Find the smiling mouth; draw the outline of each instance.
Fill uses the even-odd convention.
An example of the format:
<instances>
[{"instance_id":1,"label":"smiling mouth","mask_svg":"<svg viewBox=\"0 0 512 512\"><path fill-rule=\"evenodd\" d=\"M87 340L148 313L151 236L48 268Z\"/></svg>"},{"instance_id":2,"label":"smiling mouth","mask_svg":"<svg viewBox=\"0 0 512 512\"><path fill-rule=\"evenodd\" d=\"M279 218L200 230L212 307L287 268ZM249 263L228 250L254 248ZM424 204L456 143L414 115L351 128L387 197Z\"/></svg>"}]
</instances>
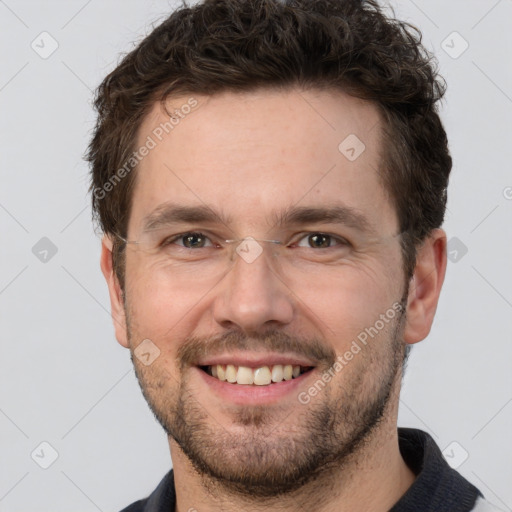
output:
<instances>
[{"instance_id":1,"label":"smiling mouth","mask_svg":"<svg viewBox=\"0 0 512 512\"><path fill-rule=\"evenodd\" d=\"M225 365L218 364L209 366L199 366L199 368L211 376L221 381L233 384L246 385L267 386L273 384L298 378L302 375L312 370L314 367L309 366L289 365L282 365L262 366L255 368L244 366L236 366L231 364Z\"/></svg>"}]
</instances>

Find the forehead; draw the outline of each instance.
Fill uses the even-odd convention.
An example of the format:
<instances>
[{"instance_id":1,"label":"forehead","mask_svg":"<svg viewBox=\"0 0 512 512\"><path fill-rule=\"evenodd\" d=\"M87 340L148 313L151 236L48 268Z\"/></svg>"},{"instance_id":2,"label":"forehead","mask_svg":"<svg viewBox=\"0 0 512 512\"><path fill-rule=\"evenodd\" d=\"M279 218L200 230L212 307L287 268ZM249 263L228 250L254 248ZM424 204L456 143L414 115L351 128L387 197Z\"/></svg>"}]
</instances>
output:
<instances>
[{"instance_id":1,"label":"forehead","mask_svg":"<svg viewBox=\"0 0 512 512\"><path fill-rule=\"evenodd\" d=\"M224 212L246 228L268 221L268 216L296 205L315 207L335 203L361 212L377 226L395 222L395 214L379 178L381 121L376 106L337 91L291 89L283 91L265 89L246 93L227 92L208 96L194 94L169 97L166 109L173 114L172 120L157 102L141 124L138 135L138 147L151 146L138 165L130 219L130 229L138 230L149 213L167 201L194 206L205 205Z\"/></svg>"}]
</instances>

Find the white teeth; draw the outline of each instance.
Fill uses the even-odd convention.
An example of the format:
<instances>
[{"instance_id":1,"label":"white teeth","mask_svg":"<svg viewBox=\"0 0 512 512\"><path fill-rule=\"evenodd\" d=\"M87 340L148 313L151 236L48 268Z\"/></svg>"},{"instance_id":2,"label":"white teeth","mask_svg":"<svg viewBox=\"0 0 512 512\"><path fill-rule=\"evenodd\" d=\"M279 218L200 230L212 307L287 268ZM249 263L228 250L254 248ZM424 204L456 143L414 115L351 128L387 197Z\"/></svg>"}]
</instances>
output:
<instances>
[{"instance_id":1,"label":"white teeth","mask_svg":"<svg viewBox=\"0 0 512 512\"><path fill-rule=\"evenodd\" d=\"M235 383L237 380L237 371L234 365L227 365L226 368L226 380L231 383Z\"/></svg>"},{"instance_id":2,"label":"white teeth","mask_svg":"<svg viewBox=\"0 0 512 512\"><path fill-rule=\"evenodd\" d=\"M238 367L230 364L228 365L216 365L210 366L210 374L221 381L226 381L234 384L253 385L251 384L262 386L289 380L293 378L298 378L301 374L301 367L298 365L282 365L264 366L256 368L252 368L243 366Z\"/></svg>"},{"instance_id":3,"label":"white teeth","mask_svg":"<svg viewBox=\"0 0 512 512\"><path fill-rule=\"evenodd\" d=\"M275 382L281 382L283 379L283 366L281 365L274 365L272 369L272 381Z\"/></svg>"},{"instance_id":4,"label":"white teeth","mask_svg":"<svg viewBox=\"0 0 512 512\"><path fill-rule=\"evenodd\" d=\"M237 378L236 380L238 384L247 384L245 385L253 384L254 380L254 373L251 368L242 366L241 365L238 369Z\"/></svg>"},{"instance_id":5,"label":"white teeth","mask_svg":"<svg viewBox=\"0 0 512 512\"><path fill-rule=\"evenodd\" d=\"M225 381L226 379L226 372L224 366L220 365L216 365L212 366L212 374L214 377L213 373L213 369L215 366L217 374L217 378L222 381Z\"/></svg>"},{"instance_id":6,"label":"white teeth","mask_svg":"<svg viewBox=\"0 0 512 512\"><path fill-rule=\"evenodd\" d=\"M269 385L271 382L271 374L270 370L267 365L263 367L259 368L257 368L254 372L254 384L259 385Z\"/></svg>"}]
</instances>

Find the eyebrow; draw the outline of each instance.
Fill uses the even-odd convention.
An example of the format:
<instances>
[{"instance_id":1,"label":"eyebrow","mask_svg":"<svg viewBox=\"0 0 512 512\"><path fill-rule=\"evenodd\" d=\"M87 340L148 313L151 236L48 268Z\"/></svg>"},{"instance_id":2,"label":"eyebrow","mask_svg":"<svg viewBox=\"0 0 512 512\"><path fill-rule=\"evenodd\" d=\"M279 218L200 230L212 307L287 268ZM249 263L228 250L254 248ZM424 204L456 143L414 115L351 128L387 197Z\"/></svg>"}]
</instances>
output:
<instances>
[{"instance_id":1,"label":"eyebrow","mask_svg":"<svg viewBox=\"0 0 512 512\"><path fill-rule=\"evenodd\" d=\"M293 206L281 211L271 211L271 218L276 226L299 225L325 223L342 224L370 234L376 234L377 230L372 225L363 213L351 207L340 205L335 205L324 207L317 207L311 206L305 207ZM182 205L170 202L166 202L160 205L143 219L143 231L149 231L173 224L184 223L219 223L227 225L232 223L233 218L221 212L217 212L205 205L191 206Z\"/></svg>"},{"instance_id":2,"label":"eyebrow","mask_svg":"<svg viewBox=\"0 0 512 512\"><path fill-rule=\"evenodd\" d=\"M202 222L215 223L228 223L232 220L231 217L227 217L221 213L216 213L213 209L206 206L188 206L167 202L160 205L143 219L143 230L148 231L160 228L171 224L182 223L198 223Z\"/></svg>"},{"instance_id":3,"label":"eyebrow","mask_svg":"<svg viewBox=\"0 0 512 512\"><path fill-rule=\"evenodd\" d=\"M274 217L277 225L281 226L288 225L298 225L325 223L342 224L354 228L363 232L376 233L376 229L371 224L364 214L351 207L338 205L323 207L292 207L280 213L274 213Z\"/></svg>"}]
</instances>

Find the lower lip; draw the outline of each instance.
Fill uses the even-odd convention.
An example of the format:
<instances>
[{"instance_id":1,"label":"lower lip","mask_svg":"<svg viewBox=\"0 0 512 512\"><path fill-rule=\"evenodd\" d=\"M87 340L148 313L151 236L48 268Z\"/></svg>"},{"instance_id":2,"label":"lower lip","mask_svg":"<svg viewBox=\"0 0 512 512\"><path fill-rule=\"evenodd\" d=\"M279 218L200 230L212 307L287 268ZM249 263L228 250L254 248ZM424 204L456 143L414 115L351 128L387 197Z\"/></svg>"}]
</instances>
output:
<instances>
[{"instance_id":1,"label":"lower lip","mask_svg":"<svg viewBox=\"0 0 512 512\"><path fill-rule=\"evenodd\" d=\"M239 405L246 405L248 404L259 405L276 403L289 395L296 397L299 392L299 388L305 387L305 384L314 372L314 369L300 375L299 377L289 380L262 386L258 385L247 385L233 384L226 381L221 381L195 366L192 370L198 373L203 382L218 396L223 400Z\"/></svg>"}]
</instances>

